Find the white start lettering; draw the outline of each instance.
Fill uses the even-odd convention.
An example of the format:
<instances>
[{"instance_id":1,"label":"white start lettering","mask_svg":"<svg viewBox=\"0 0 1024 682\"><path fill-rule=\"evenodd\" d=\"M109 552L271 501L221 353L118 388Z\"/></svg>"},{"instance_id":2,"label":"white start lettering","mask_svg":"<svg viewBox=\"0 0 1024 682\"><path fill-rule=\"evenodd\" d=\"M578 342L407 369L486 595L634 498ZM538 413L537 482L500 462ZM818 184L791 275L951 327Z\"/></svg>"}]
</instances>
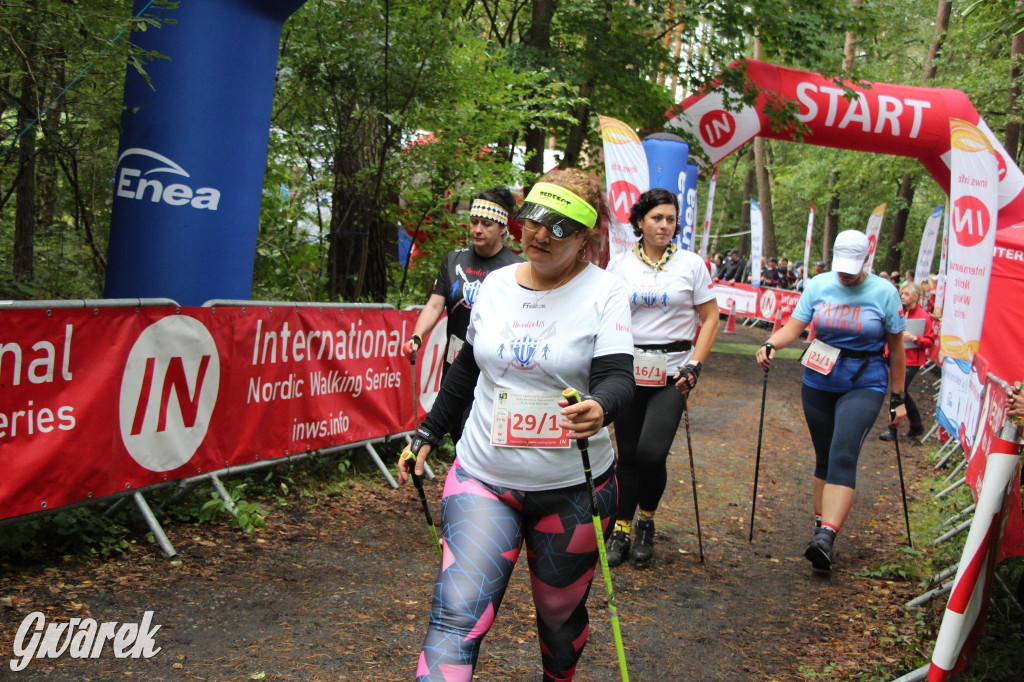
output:
<instances>
[{"instance_id":1,"label":"white start lettering","mask_svg":"<svg viewBox=\"0 0 1024 682\"><path fill-rule=\"evenodd\" d=\"M797 118L806 124L816 120L825 126L843 129L859 125L863 132L876 134L887 133L895 137L917 138L921 131L924 109L931 109L931 101L878 94L875 101L876 110L872 109L872 101L863 93L857 93L857 97L851 101L844 97L845 91L841 88L816 84L809 82L800 82L796 88L796 95L803 108ZM909 129L904 131L903 125L908 125Z\"/></svg>"},{"instance_id":2,"label":"white start lettering","mask_svg":"<svg viewBox=\"0 0 1024 682\"><path fill-rule=\"evenodd\" d=\"M124 151L118 159L118 171L116 193L118 197L143 201L148 200L155 203L163 203L173 206L182 206L189 205L195 209L217 211L221 194L219 190L209 187L194 188L188 184L170 181L163 175L161 179L146 177L153 174L164 173L189 178L190 176L182 167L167 157L143 148L131 148ZM144 171L130 166L126 163L122 164L127 158L140 156L155 160L163 165Z\"/></svg>"},{"instance_id":3,"label":"white start lettering","mask_svg":"<svg viewBox=\"0 0 1024 682\"><path fill-rule=\"evenodd\" d=\"M146 611L141 623L98 622L91 618L71 618L69 622L46 622L44 613L37 611L26 616L17 631L12 650L14 655L9 664L12 671L18 672L25 669L33 658L41 659L45 658L54 659L67 655L74 659L99 658L108 645L116 658L150 658L161 652L161 647L157 646L154 637L163 625L152 625L153 611Z\"/></svg>"}]
</instances>

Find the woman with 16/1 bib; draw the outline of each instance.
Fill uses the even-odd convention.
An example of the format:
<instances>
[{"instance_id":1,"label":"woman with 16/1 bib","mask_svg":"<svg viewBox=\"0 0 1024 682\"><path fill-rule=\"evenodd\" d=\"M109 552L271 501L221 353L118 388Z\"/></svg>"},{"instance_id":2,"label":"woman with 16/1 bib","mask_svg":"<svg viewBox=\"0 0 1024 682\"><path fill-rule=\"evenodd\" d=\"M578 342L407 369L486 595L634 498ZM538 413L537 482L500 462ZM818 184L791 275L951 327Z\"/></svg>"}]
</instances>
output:
<instances>
[{"instance_id":1,"label":"woman with 16/1 bib","mask_svg":"<svg viewBox=\"0 0 1024 682\"><path fill-rule=\"evenodd\" d=\"M894 414L891 425L896 429L906 416L904 385L905 377L904 322L898 291L885 279L863 272L869 250L867 235L850 229L839 234L834 243L832 271L821 273L809 281L789 321L756 351L756 361L768 371L776 348L784 348L797 340L808 324L813 324L816 337L804 355L805 368L802 389L802 405L816 456L813 494L816 529L804 555L817 570L832 570L833 546L855 498L856 470L861 447L891 386L889 405ZM886 342L889 348L889 366L883 358Z\"/></svg>"},{"instance_id":2,"label":"woman with 16/1 bib","mask_svg":"<svg viewBox=\"0 0 1024 682\"><path fill-rule=\"evenodd\" d=\"M619 255L607 267L624 281L629 297L634 341L634 370L637 387L633 402L614 422L618 456L619 506L615 528L606 546L609 565L618 565L628 557L640 565L653 557L654 516L667 484L667 458L690 391L694 389L718 331L719 314L710 274L702 258L695 253L679 250L672 241L679 232L677 196L664 189L653 189L643 193L631 209L630 222L639 239L633 250ZM700 320L700 332L694 347L693 341ZM633 522L639 505L639 517Z\"/></svg>"},{"instance_id":3,"label":"woman with 16/1 bib","mask_svg":"<svg viewBox=\"0 0 1024 682\"><path fill-rule=\"evenodd\" d=\"M612 447L605 425L633 398L632 341L626 293L616 278L579 257L600 234L596 229L603 205L598 183L574 168L550 173L533 187L516 217L523 220L523 245L530 262L497 270L484 281L471 317L465 345L443 382L435 403L410 446L418 475L428 454L472 400L471 411L445 484L441 516L443 558L433 596L429 627L416 670L417 681L470 680L476 665L480 644L497 612L522 545L526 546L545 681L571 680L590 629L586 603L599 554L582 460L571 440L587 438L601 520L607 528L615 511L616 489ZM567 386L581 390L583 400L571 406L561 396ZM409 477L409 461L399 460L399 483Z\"/></svg>"}]
</instances>

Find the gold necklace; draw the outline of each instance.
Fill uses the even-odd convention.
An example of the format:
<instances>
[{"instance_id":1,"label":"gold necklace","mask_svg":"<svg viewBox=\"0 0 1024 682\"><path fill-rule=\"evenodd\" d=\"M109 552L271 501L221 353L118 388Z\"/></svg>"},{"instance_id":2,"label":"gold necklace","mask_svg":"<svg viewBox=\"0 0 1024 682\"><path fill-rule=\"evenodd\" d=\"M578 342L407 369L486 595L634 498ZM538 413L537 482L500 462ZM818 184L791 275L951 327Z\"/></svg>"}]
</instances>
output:
<instances>
[{"instance_id":1,"label":"gold necklace","mask_svg":"<svg viewBox=\"0 0 1024 682\"><path fill-rule=\"evenodd\" d=\"M535 300L533 304L528 304L528 307L532 309L546 308L546 305L541 305L540 301L553 291L561 286L566 280L575 268L579 261L574 261L565 272L563 276L555 286L550 289L544 291L542 295L538 296L538 290L534 281L532 269L532 264L528 263L527 264L531 285Z\"/></svg>"}]
</instances>

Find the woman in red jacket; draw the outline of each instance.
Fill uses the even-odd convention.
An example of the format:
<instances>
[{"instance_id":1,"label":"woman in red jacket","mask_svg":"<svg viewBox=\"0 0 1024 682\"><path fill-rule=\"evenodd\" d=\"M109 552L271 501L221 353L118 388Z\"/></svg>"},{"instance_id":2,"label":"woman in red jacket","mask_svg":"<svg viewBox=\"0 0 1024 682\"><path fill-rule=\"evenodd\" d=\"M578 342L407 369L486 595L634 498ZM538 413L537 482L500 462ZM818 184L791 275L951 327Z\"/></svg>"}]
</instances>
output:
<instances>
[{"instance_id":1,"label":"woman in red jacket","mask_svg":"<svg viewBox=\"0 0 1024 682\"><path fill-rule=\"evenodd\" d=\"M900 294L904 310L905 321L919 319L924 321L923 333L914 335L908 323L908 329L903 332L906 351L906 371L905 386L907 415L909 423L908 439L919 437L925 433L920 413L910 394L910 385L917 372L926 364L928 351L937 341L936 335L931 317L924 307L919 304L921 296L921 288L913 282L903 282ZM895 431L890 426L880 436L881 440L892 441L895 437Z\"/></svg>"}]
</instances>

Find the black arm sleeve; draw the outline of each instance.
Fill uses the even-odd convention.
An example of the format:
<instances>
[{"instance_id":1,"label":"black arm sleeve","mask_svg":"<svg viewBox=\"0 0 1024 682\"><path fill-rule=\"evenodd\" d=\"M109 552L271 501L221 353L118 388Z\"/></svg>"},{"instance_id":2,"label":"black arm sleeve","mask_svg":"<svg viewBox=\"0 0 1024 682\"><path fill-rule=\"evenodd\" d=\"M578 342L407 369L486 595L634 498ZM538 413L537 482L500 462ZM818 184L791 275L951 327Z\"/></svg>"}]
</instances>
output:
<instances>
[{"instance_id":1,"label":"black arm sleeve","mask_svg":"<svg viewBox=\"0 0 1024 682\"><path fill-rule=\"evenodd\" d=\"M466 342L445 375L432 408L421 425L434 436L440 439L445 433L449 433L460 424L466 410L472 402L475 388L480 371L475 361L472 346Z\"/></svg>"},{"instance_id":2,"label":"black arm sleeve","mask_svg":"<svg viewBox=\"0 0 1024 682\"><path fill-rule=\"evenodd\" d=\"M604 425L609 424L628 407L633 398L635 387L633 371L633 355L623 353L597 357L592 360L590 374L590 397L598 401L605 410Z\"/></svg>"}]
</instances>

